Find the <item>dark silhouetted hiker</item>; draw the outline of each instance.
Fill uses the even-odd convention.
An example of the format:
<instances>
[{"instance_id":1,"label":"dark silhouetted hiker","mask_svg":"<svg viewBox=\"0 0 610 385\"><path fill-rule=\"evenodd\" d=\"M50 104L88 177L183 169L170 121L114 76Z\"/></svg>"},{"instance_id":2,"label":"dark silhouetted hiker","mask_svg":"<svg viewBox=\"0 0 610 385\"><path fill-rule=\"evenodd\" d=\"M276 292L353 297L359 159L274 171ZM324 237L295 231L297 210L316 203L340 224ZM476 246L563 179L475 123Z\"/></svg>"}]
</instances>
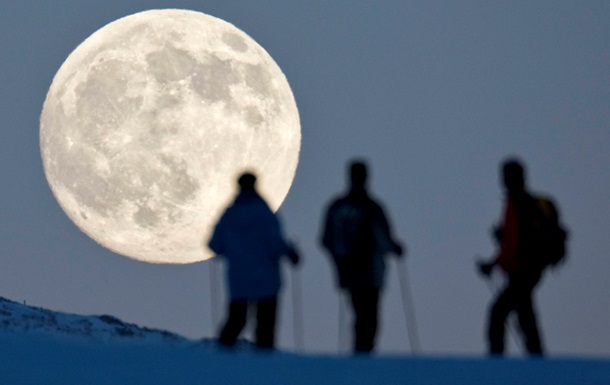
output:
<instances>
[{"instance_id":1,"label":"dark silhouetted hiker","mask_svg":"<svg viewBox=\"0 0 610 385\"><path fill-rule=\"evenodd\" d=\"M255 186L256 177L250 173L244 173L238 180L240 190L232 204L225 211L216 226L209 244L210 249L225 259L227 263L228 285L230 300L227 319L219 335L219 343L223 346L233 346L246 323L249 305L256 308L256 344L257 348L270 349L274 347L275 326L276 322L277 299L281 284L280 271L280 259L286 255L295 266L299 261L299 257L294 247L289 244L282 235L281 228L276 216L257 192Z\"/></svg>"},{"instance_id":2,"label":"dark silhouetted hiker","mask_svg":"<svg viewBox=\"0 0 610 385\"><path fill-rule=\"evenodd\" d=\"M478 262L480 273L488 277L495 266L499 266L507 275L507 284L498 295L491 307L489 315L488 334L489 353L493 355L500 355L504 354L505 332L505 323L510 313L515 311L525 340L525 346L530 355L538 356L543 354L543 348L534 310L532 294L540 280L545 267L559 263L565 255L565 242L567 234L559 224L557 211L551 199L533 196L527 191L525 173L522 163L515 159L509 159L502 164L502 175L506 196L503 223L495 230L494 235L500 246L497 256L488 262Z\"/></svg>"},{"instance_id":3,"label":"dark silhouetted hiker","mask_svg":"<svg viewBox=\"0 0 610 385\"><path fill-rule=\"evenodd\" d=\"M385 269L384 255L391 253L401 256L403 252L401 245L392 237L390 226L381 206L369 196L366 186L367 176L367 167L363 161L353 161L349 167L350 184L348 193L333 201L326 213L322 238L322 244L331 256L336 268L338 286L343 290L347 290L350 295L355 317L354 330L354 351L358 353L369 353L374 349L376 332L378 327L378 313L380 292L384 285Z\"/></svg>"}]
</instances>

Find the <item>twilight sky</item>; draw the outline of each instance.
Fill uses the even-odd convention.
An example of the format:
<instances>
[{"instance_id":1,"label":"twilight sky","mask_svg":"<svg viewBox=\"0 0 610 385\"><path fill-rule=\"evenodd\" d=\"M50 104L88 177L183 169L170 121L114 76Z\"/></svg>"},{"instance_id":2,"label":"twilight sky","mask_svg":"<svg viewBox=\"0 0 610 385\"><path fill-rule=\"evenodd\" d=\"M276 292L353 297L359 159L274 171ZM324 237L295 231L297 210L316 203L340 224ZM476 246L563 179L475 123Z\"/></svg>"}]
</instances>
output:
<instances>
[{"instance_id":1,"label":"twilight sky","mask_svg":"<svg viewBox=\"0 0 610 385\"><path fill-rule=\"evenodd\" d=\"M0 116L3 122L0 137L0 296L55 310L84 314L111 314L128 322L173 331L192 338L212 337L211 273L222 274L212 261L186 265L155 265L131 260L104 249L75 227L59 207L46 182L39 153L39 118L46 93L56 72L73 49L96 30L121 17L152 8L184 8L203 12L230 22L254 38L279 64L291 85L300 113L303 138L300 161L294 184L280 212L288 235L298 240L305 260L297 277L286 271L278 343L281 348L293 349L293 284L297 278L302 290L306 352L338 352L339 297L334 288L329 262L318 244L322 211L331 197L345 190L345 163L354 156L367 158L371 167L371 190L385 205L397 236L408 245L407 266L423 353L483 354L485 320L491 292L474 271L474 256L494 253L489 229L500 217L502 194L498 181L498 165L505 156L517 155L527 163L531 190L551 193L559 203L571 235L569 263L559 271L547 273L537 293L539 321L550 354L610 354L610 239L608 229L610 214L610 2L603 0L578 1L548 0L510 2L390 0L375 4L364 1L177 1L107 0L102 4L72 0L55 2L29 0L4 2L0 16ZM379 348L380 352L409 352L396 265L391 263L384 298Z\"/></svg>"}]
</instances>

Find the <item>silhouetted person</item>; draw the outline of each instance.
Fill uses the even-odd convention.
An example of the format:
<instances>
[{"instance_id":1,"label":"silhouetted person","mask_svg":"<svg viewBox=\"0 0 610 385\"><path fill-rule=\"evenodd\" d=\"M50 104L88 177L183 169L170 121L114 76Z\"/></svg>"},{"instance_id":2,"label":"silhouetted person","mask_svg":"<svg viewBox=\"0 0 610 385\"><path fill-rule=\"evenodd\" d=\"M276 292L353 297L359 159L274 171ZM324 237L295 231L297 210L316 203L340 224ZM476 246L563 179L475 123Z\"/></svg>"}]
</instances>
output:
<instances>
[{"instance_id":1,"label":"silhouetted person","mask_svg":"<svg viewBox=\"0 0 610 385\"><path fill-rule=\"evenodd\" d=\"M499 266L507 275L507 284L501 291L491 306L488 322L488 341L490 355L502 355L504 351L505 333L505 323L509 315L513 311L517 313L519 324L524 337L527 350L531 355L543 355L543 349L535 315L532 294L540 279L545 266L543 259L539 257L540 250L536 248L535 230L533 220L536 210L536 203L526 188L525 172L521 163L514 159L509 159L502 164L502 178L506 193L503 223L495 230L494 234L499 244L499 251L493 260L486 262L479 262L479 268L482 274L489 276L495 266Z\"/></svg>"},{"instance_id":2,"label":"silhouetted person","mask_svg":"<svg viewBox=\"0 0 610 385\"><path fill-rule=\"evenodd\" d=\"M216 226L208 246L216 253L224 257L227 263L228 285L230 300L227 319L220 332L219 343L224 346L233 346L246 323L249 305L256 309L256 344L257 348L270 349L274 347L275 326L276 322L277 298L281 286L280 269L280 259L286 255L295 266L299 261L299 257L295 249L283 237L278 219L255 189L256 177L250 173L244 173L238 180L240 190L232 204L225 211Z\"/></svg>"},{"instance_id":3,"label":"silhouetted person","mask_svg":"<svg viewBox=\"0 0 610 385\"><path fill-rule=\"evenodd\" d=\"M378 322L379 298L384 284L385 270L385 254L392 253L400 256L404 253L401 245L392 237L389 223L381 206L369 196L366 186L367 178L367 166L361 161L353 161L349 167L350 186L347 193L333 201L326 213L322 238L322 244L331 256L337 271L338 286L349 293L355 317L354 330L354 351L358 353L370 353L374 348Z\"/></svg>"}]
</instances>

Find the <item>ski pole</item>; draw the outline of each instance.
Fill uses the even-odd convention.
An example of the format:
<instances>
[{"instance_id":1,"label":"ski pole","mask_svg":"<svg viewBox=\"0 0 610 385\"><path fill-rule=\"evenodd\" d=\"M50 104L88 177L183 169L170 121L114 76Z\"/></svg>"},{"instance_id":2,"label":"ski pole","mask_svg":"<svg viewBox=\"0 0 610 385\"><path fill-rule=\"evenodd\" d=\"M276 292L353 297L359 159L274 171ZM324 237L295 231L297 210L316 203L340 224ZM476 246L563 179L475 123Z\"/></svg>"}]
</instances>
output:
<instances>
[{"instance_id":1,"label":"ski pole","mask_svg":"<svg viewBox=\"0 0 610 385\"><path fill-rule=\"evenodd\" d=\"M339 304L338 311L339 309L338 322L338 352L343 353L347 351L347 347L346 328L344 327L346 323L346 309L345 298L346 294L339 288Z\"/></svg>"},{"instance_id":2,"label":"ski pole","mask_svg":"<svg viewBox=\"0 0 610 385\"><path fill-rule=\"evenodd\" d=\"M304 328L303 323L302 296L300 275L295 266L292 270L292 280L293 318L293 328L295 349L298 351L303 351L304 347Z\"/></svg>"},{"instance_id":3,"label":"ski pole","mask_svg":"<svg viewBox=\"0 0 610 385\"><path fill-rule=\"evenodd\" d=\"M396 260L397 270L401 292L401 297L405 318L406 326L412 353L414 355L418 354L421 350L418 333L417 330L414 306L410 287L406 265Z\"/></svg>"},{"instance_id":4,"label":"ski pole","mask_svg":"<svg viewBox=\"0 0 610 385\"><path fill-rule=\"evenodd\" d=\"M211 335L213 336L217 333L216 329L218 325L219 293L218 286L219 286L218 282L217 261L211 260L209 265L210 279L210 286L211 284L210 293L210 304L211 322L212 320L211 328L212 330Z\"/></svg>"}]
</instances>

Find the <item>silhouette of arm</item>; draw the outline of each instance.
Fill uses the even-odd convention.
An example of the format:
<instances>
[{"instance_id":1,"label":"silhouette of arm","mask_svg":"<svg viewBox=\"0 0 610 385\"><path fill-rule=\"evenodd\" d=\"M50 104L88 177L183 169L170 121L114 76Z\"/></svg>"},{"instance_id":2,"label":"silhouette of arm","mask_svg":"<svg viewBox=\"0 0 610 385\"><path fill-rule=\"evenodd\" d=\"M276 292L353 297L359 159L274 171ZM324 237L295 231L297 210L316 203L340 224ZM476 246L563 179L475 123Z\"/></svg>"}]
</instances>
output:
<instances>
[{"instance_id":1,"label":"silhouette of arm","mask_svg":"<svg viewBox=\"0 0 610 385\"><path fill-rule=\"evenodd\" d=\"M388 219L384 212L383 208L379 205L375 203L374 208L375 211L374 216L374 225L375 237L383 252L390 252L399 256L403 256L403 246L397 241L396 241L392 235L391 227Z\"/></svg>"}]
</instances>

